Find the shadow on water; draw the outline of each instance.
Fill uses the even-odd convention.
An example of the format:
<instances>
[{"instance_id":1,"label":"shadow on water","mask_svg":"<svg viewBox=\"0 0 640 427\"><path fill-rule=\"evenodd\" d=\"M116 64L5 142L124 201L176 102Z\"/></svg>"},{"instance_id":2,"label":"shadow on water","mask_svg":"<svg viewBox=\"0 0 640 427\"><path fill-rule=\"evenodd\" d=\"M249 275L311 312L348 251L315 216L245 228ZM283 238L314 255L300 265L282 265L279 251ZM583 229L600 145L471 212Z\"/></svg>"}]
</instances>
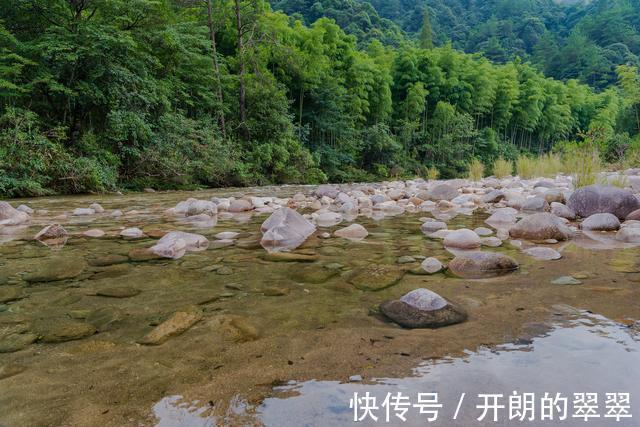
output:
<instances>
[{"instance_id":1,"label":"shadow on water","mask_svg":"<svg viewBox=\"0 0 640 427\"><path fill-rule=\"evenodd\" d=\"M527 340L481 349L458 358L444 358L427 362L416 368L413 376L405 378L379 378L358 382L320 381L292 382L273 389L273 395L254 408L237 396L225 418L206 417L207 409L194 402L190 404L182 402L180 396L167 397L155 405L154 412L161 426L202 426L226 424L233 425L243 424L273 426L418 425L468 426L479 425L585 425L584 418L575 418L574 393L598 393L596 414L600 417L590 419L592 425L638 425L634 398L640 393L640 333L633 327L624 327L599 315L582 312L556 323L546 331L539 331L539 335ZM428 414L420 414L419 408L411 407L404 415L406 421L397 418L392 406L387 423L384 401L388 393L395 395L399 392L412 405L418 402L418 393L438 393L438 403L443 405L436 420L427 422ZM514 394L534 393L533 421L509 420L509 397ZM617 419L605 417L609 410L605 393L630 393L630 418ZM367 394L376 398L375 404L379 409L370 412L378 417L377 423L369 416L358 423L354 423L354 410L349 406L355 392L361 398ZM478 421L484 409L475 407L483 403L482 394L503 394L497 403L506 407L497 411L498 422L492 422L493 411L489 411L484 420ZM559 406L552 410L553 420L541 421L542 401L546 392L553 398L560 394ZM562 400L567 397L566 420L559 420L564 411ZM466 393L455 420L453 419L462 393ZM363 415L362 405L358 412L358 417Z\"/></svg>"}]
</instances>

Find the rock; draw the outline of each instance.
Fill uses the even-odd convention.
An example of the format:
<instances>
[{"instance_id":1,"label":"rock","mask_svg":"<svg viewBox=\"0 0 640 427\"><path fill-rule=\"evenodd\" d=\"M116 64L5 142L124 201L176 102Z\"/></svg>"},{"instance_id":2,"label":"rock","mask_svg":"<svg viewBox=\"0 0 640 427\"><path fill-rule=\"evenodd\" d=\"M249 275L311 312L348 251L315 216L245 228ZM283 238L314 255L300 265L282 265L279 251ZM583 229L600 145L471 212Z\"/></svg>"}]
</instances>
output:
<instances>
[{"instance_id":1,"label":"rock","mask_svg":"<svg viewBox=\"0 0 640 427\"><path fill-rule=\"evenodd\" d=\"M571 209L580 217L585 218L597 213L609 213L614 215L620 219L624 219L632 212L640 208L640 201L629 191L611 186L593 185L581 188L573 192L568 201L567 205Z\"/></svg>"},{"instance_id":2,"label":"rock","mask_svg":"<svg viewBox=\"0 0 640 427\"><path fill-rule=\"evenodd\" d=\"M268 287L263 290L263 295L268 296L285 296L289 294L290 292L291 291L287 288L273 287Z\"/></svg>"},{"instance_id":3,"label":"rock","mask_svg":"<svg viewBox=\"0 0 640 427\"><path fill-rule=\"evenodd\" d=\"M131 250L128 254L129 259L134 262L140 262L152 260L156 260L164 258L164 257L155 253L149 248L136 248ZM186 248L186 242L185 245Z\"/></svg>"},{"instance_id":4,"label":"rock","mask_svg":"<svg viewBox=\"0 0 640 427\"><path fill-rule=\"evenodd\" d=\"M72 213L73 216L86 216L93 215L97 212L96 211L90 208L76 208Z\"/></svg>"},{"instance_id":5,"label":"rock","mask_svg":"<svg viewBox=\"0 0 640 427\"><path fill-rule=\"evenodd\" d=\"M18 211L25 213L30 216L34 214L34 210L28 206L23 204L21 204L15 209Z\"/></svg>"},{"instance_id":6,"label":"rock","mask_svg":"<svg viewBox=\"0 0 640 427\"><path fill-rule=\"evenodd\" d=\"M446 200L448 201L453 199L459 195L458 189L449 184L439 184L433 188L428 191L425 195L420 194L418 197L423 198L420 196L426 196L426 200L438 201L442 200Z\"/></svg>"},{"instance_id":7,"label":"rock","mask_svg":"<svg viewBox=\"0 0 640 427\"><path fill-rule=\"evenodd\" d=\"M582 284L582 282L570 276L562 276L553 280L551 283L557 285L578 285Z\"/></svg>"},{"instance_id":8,"label":"rock","mask_svg":"<svg viewBox=\"0 0 640 427\"><path fill-rule=\"evenodd\" d=\"M189 307L191 308L176 312L168 319L156 327L141 339L137 342L144 345L159 345L167 341L169 338L177 336L185 332L203 318L202 312L197 307Z\"/></svg>"},{"instance_id":9,"label":"rock","mask_svg":"<svg viewBox=\"0 0 640 427\"><path fill-rule=\"evenodd\" d=\"M208 239L201 235L179 231L173 231L168 233L159 240L156 245L150 248L151 252L164 258L179 259L187 252L201 251L207 249L209 245Z\"/></svg>"},{"instance_id":10,"label":"rock","mask_svg":"<svg viewBox=\"0 0 640 427\"><path fill-rule=\"evenodd\" d=\"M397 267L388 265L371 265L357 269L347 281L358 289L365 291L378 291L393 286L401 280L404 274L403 270Z\"/></svg>"},{"instance_id":11,"label":"rock","mask_svg":"<svg viewBox=\"0 0 640 427\"><path fill-rule=\"evenodd\" d=\"M115 218L117 218L123 216L123 212L120 210L113 210L110 215Z\"/></svg>"},{"instance_id":12,"label":"rock","mask_svg":"<svg viewBox=\"0 0 640 427\"><path fill-rule=\"evenodd\" d=\"M253 206L251 202L247 200L243 199L237 199L232 201L231 201L229 206L228 211L234 213L245 212L253 210Z\"/></svg>"},{"instance_id":13,"label":"rock","mask_svg":"<svg viewBox=\"0 0 640 427\"><path fill-rule=\"evenodd\" d=\"M90 312L86 317L86 321L95 327L100 332L104 332L113 329L114 325L121 321L125 318L125 314L123 310L115 307L101 307Z\"/></svg>"},{"instance_id":14,"label":"rock","mask_svg":"<svg viewBox=\"0 0 640 427\"><path fill-rule=\"evenodd\" d=\"M505 198L505 195L503 191L499 190L493 190L482 197L481 201L484 203L497 203Z\"/></svg>"},{"instance_id":15,"label":"rock","mask_svg":"<svg viewBox=\"0 0 640 427\"><path fill-rule=\"evenodd\" d=\"M234 315L224 315L217 318L216 320L218 324L217 329L227 338L236 342L245 342L254 341L259 338L259 331L246 317Z\"/></svg>"},{"instance_id":16,"label":"rock","mask_svg":"<svg viewBox=\"0 0 640 427\"><path fill-rule=\"evenodd\" d=\"M514 226L510 228L509 233L511 237L518 239L523 239L540 241L548 239L555 239L559 241L564 241L569 239L573 233L559 218L552 214L548 213L538 213L526 217L521 220Z\"/></svg>"},{"instance_id":17,"label":"rock","mask_svg":"<svg viewBox=\"0 0 640 427\"><path fill-rule=\"evenodd\" d=\"M396 262L399 264L407 264L416 262L416 260L415 258L411 256L406 255L398 258Z\"/></svg>"},{"instance_id":18,"label":"rock","mask_svg":"<svg viewBox=\"0 0 640 427\"><path fill-rule=\"evenodd\" d=\"M534 197L532 198L526 199L522 206L522 210L524 211L541 212L545 212L550 210L550 206L544 198L540 197Z\"/></svg>"},{"instance_id":19,"label":"rock","mask_svg":"<svg viewBox=\"0 0 640 427\"><path fill-rule=\"evenodd\" d=\"M0 289L0 303L4 303L18 300L24 297L24 294L22 288L15 286L2 286Z\"/></svg>"},{"instance_id":20,"label":"rock","mask_svg":"<svg viewBox=\"0 0 640 427\"><path fill-rule=\"evenodd\" d=\"M455 275L464 278L478 278L491 277L500 275L515 271L519 267L517 262L512 258L505 255L493 252L485 252L475 251L462 254L455 257L449 264L449 270Z\"/></svg>"},{"instance_id":21,"label":"rock","mask_svg":"<svg viewBox=\"0 0 640 427\"><path fill-rule=\"evenodd\" d=\"M8 202L0 201L0 225L19 225L28 222L30 218L29 214L19 211L11 206Z\"/></svg>"},{"instance_id":22,"label":"rock","mask_svg":"<svg viewBox=\"0 0 640 427\"><path fill-rule=\"evenodd\" d=\"M340 190L336 187L331 185L321 185L312 193L316 196L321 198L322 197L328 197L332 199L335 199L338 195Z\"/></svg>"},{"instance_id":23,"label":"rock","mask_svg":"<svg viewBox=\"0 0 640 427\"><path fill-rule=\"evenodd\" d=\"M98 229L91 229L89 230L85 231L81 234L85 237L92 238L99 238L104 237L106 233L102 230Z\"/></svg>"},{"instance_id":24,"label":"rock","mask_svg":"<svg viewBox=\"0 0 640 427\"><path fill-rule=\"evenodd\" d=\"M42 342L49 343L58 343L81 339L87 337L97 332L94 326L83 322L68 320L57 320L48 320L40 324L37 332L40 336Z\"/></svg>"},{"instance_id":25,"label":"rock","mask_svg":"<svg viewBox=\"0 0 640 427\"><path fill-rule=\"evenodd\" d=\"M31 283L47 282L71 279L80 275L86 266L86 262L81 258L52 258L45 261L40 265L36 271L29 273L24 276L24 280Z\"/></svg>"},{"instance_id":26,"label":"rock","mask_svg":"<svg viewBox=\"0 0 640 427\"><path fill-rule=\"evenodd\" d=\"M500 238L491 236L493 237L487 237L481 238L481 244L482 246L493 247L498 247L502 246L502 241Z\"/></svg>"},{"instance_id":27,"label":"rock","mask_svg":"<svg viewBox=\"0 0 640 427\"><path fill-rule=\"evenodd\" d=\"M485 223L491 225L514 224L517 220L515 213L512 208L506 208L500 209L495 211L490 217L485 220Z\"/></svg>"},{"instance_id":28,"label":"rock","mask_svg":"<svg viewBox=\"0 0 640 427\"><path fill-rule=\"evenodd\" d=\"M296 211L286 207L277 210L262 224L261 229L264 233L260 243L268 252L274 253L293 250L303 244L309 236L316 231L316 227Z\"/></svg>"},{"instance_id":29,"label":"rock","mask_svg":"<svg viewBox=\"0 0 640 427\"><path fill-rule=\"evenodd\" d=\"M89 208L94 210L95 213L102 213L105 211L103 207L98 203L94 203L90 205Z\"/></svg>"},{"instance_id":30,"label":"rock","mask_svg":"<svg viewBox=\"0 0 640 427\"><path fill-rule=\"evenodd\" d=\"M562 204L566 202L564 192L558 189L553 189L544 193L544 198L546 202L550 204L553 203L560 203Z\"/></svg>"},{"instance_id":31,"label":"rock","mask_svg":"<svg viewBox=\"0 0 640 427\"><path fill-rule=\"evenodd\" d=\"M139 290L129 286L112 286L110 287L102 288L96 292L97 297L98 296L116 298L127 298L135 296L141 293Z\"/></svg>"},{"instance_id":32,"label":"rock","mask_svg":"<svg viewBox=\"0 0 640 427\"><path fill-rule=\"evenodd\" d=\"M136 239L140 238L145 237L145 235L141 229L135 227L133 228L128 228L120 232L120 236L124 238L131 239Z\"/></svg>"},{"instance_id":33,"label":"rock","mask_svg":"<svg viewBox=\"0 0 640 427\"><path fill-rule=\"evenodd\" d=\"M342 222L342 215L338 213L334 212L324 212L317 215L315 219L316 224L320 227L331 227L336 225Z\"/></svg>"},{"instance_id":34,"label":"rock","mask_svg":"<svg viewBox=\"0 0 640 427\"><path fill-rule=\"evenodd\" d=\"M640 228L632 227L622 227L616 234L616 240L627 243L640 243Z\"/></svg>"},{"instance_id":35,"label":"rock","mask_svg":"<svg viewBox=\"0 0 640 427\"><path fill-rule=\"evenodd\" d=\"M594 214L585 219L581 224L581 228L584 230L601 231L617 231L620 227L620 222L618 218L614 215L609 213L597 213L599 214Z\"/></svg>"},{"instance_id":36,"label":"rock","mask_svg":"<svg viewBox=\"0 0 640 427\"><path fill-rule=\"evenodd\" d=\"M353 224L349 226L338 230L334 232L334 236L345 238L351 240L358 241L363 239L367 237L369 233L362 225L358 224Z\"/></svg>"},{"instance_id":37,"label":"rock","mask_svg":"<svg viewBox=\"0 0 640 427\"><path fill-rule=\"evenodd\" d=\"M534 188L538 188L542 187L543 188L547 188L552 189L550 188L555 188L555 184L552 182L550 181L543 180L539 181L534 184Z\"/></svg>"},{"instance_id":38,"label":"rock","mask_svg":"<svg viewBox=\"0 0 640 427\"><path fill-rule=\"evenodd\" d=\"M481 246L481 239L476 233L471 230L467 229L460 229L451 232L447 234L445 238L443 243L445 247L461 249L475 249Z\"/></svg>"},{"instance_id":39,"label":"rock","mask_svg":"<svg viewBox=\"0 0 640 427\"><path fill-rule=\"evenodd\" d=\"M65 239L68 235L66 229L59 224L52 224L42 229L39 233L35 235L34 239L39 241L56 240Z\"/></svg>"},{"instance_id":40,"label":"rock","mask_svg":"<svg viewBox=\"0 0 640 427\"><path fill-rule=\"evenodd\" d=\"M427 221L422 224L421 227L422 232L426 234L431 234L436 232L440 230L446 230L447 228L447 224L443 222L439 221Z\"/></svg>"},{"instance_id":41,"label":"rock","mask_svg":"<svg viewBox=\"0 0 640 427\"><path fill-rule=\"evenodd\" d=\"M380 307L381 312L386 316L403 327L412 328L437 328L462 322L467 319L467 315L465 311L456 305L449 302L437 294L429 290L421 288L410 292L399 299L385 302Z\"/></svg>"},{"instance_id":42,"label":"rock","mask_svg":"<svg viewBox=\"0 0 640 427\"><path fill-rule=\"evenodd\" d=\"M113 265L118 264L122 264L128 262L129 258L125 256L116 254L111 254L109 255L104 255L89 261L89 266L100 267L104 267Z\"/></svg>"},{"instance_id":43,"label":"rock","mask_svg":"<svg viewBox=\"0 0 640 427\"><path fill-rule=\"evenodd\" d=\"M190 198L185 201L180 202L173 208L169 209L166 213L170 215L175 215L189 217L204 214L204 215L215 216L218 212L218 207L213 201L201 200Z\"/></svg>"},{"instance_id":44,"label":"rock","mask_svg":"<svg viewBox=\"0 0 640 427\"><path fill-rule=\"evenodd\" d=\"M640 209L637 209L630 213L626 216L626 220L633 220L640 221Z\"/></svg>"},{"instance_id":45,"label":"rock","mask_svg":"<svg viewBox=\"0 0 640 427\"><path fill-rule=\"evenodd\" d=\"M216 239L223 240L229 240L237 238L240 234L241 233L235 232L222 232L218 233L214 236Z\"/></svg>"},{"instance_id":46,"label":"rock","mask_svg":"<svg viewBox=\"0 0 640 427\"><path fill-rule=\"evenodd\" d=\"M443 270L443 266L441 262L437 259L432 257L428 257L430 258L426 258L421 264L421 268L427 273L430 274L434 274L439 272Z\"/></svg>"},{"instance_id":47,"label":"rock","mask_svg":"<svg viewBox=\"0 0 640 427\"><path fill-rule=\"evenodd\" d=\"M25 332L27 333L17 333L11 334L0 339L0 353L11 353L22 350L26 348L31 344L37 340L38 336L33 333Z\"/></svg>"},{"instance_id":48,"label":"rock","mask_svg":"<svg viewBox=\"0 0 640 427\"><path fill-rule=\"evenodd\" d=\"M564 218L572 221L576 219L576 214L568 207L562 203L552 202L550 206L551 213L561 218Z\"/></svg>"},{"instance_id":49,"label":"rock","mask_svg":"<svg viewBox=\"0 0 640 427\"><path fill-rule=\"evenodd\" d=\"M491 229L484 227L477 227L477 228L473 230L478 236L483 237L490 236L494 233L493 232Z\"/></svg>"},{"instance_id":50,"label":"rock","mask_svg":"<svg viewBox=\"0 0 640 427\"><path fill-rule=\"evenodd\" d=\"M551 248L541 247L534 247L525 250L522 252L538 260L556 260L562 258L562 255L558 252Z\"/></svg>"}]
</instances>

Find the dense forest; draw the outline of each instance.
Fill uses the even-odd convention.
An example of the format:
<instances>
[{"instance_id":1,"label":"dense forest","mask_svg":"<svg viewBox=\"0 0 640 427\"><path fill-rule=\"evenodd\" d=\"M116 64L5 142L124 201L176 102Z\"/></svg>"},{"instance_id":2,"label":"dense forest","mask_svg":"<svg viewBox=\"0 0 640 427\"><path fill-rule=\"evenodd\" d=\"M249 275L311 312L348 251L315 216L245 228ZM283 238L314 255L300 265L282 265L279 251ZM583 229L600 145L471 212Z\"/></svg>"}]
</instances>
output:
<instances>
[{"instance_id":1,"label":"dense forest","mask_svg":"<svg viewBox=\"0 0 640 427\"><path fill-rule=\"evenodd\" d=\"M320 2L292 1L288 7L259 0L0 0L0 195L10 196L134 189L284 183L343 182L407 176L424 176L428 168L437 168L443 178L463 174L473 158L488 163L497 158L515 158L518 154L577 149L583 139L596 140L606 161L619 161L640 146L640 79L635 62L617 61L605 84L593 84L579 73L547 78L534 59L542 41L522 52L509 49L503 58L464 52L484 23L481 11L497 2L464 1L466 14L450 13L474 30L463 40L456 39L433 2L428 5L430 20L409 8L425 10L418 1L374 3L347 1ZM588 31L586 12L576 5L556 17L539 12L545 27L540 39L553 36L558 56L577 28ZM596 24L616 34L598 35L598 44L625 43L630 52L637 52L631 20L638 16L629 14L628 41L621 25ZM407 12L395 17L392 8L375 10L383 4L407 8ZM521 0L496 3L536 5L540 2ZM561 30L551 32L554 21Z\"/></svg>"}]
</instances>

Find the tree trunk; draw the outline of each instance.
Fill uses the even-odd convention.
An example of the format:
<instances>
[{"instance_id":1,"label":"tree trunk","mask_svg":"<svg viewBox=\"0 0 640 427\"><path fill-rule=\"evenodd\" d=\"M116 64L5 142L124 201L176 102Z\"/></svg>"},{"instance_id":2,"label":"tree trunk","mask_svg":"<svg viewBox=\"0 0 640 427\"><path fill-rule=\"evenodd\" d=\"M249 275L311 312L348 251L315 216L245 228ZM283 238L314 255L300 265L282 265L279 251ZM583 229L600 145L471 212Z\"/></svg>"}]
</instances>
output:
<instances>
[{"instance_id":1,"label":"tree trunk","mask_svg":"<svg viewBox=\"0 0 640 427\"><path fill-rule=\"evenodd\" d=\"M245 140L249 139L249 135L246 123L247 116L246 111L246 99L245 76L244 44L243 41L243 32L241 16L240 0L235 0L236 27L237 31L237 44L239 67L239 103L240 125L240 136Z\"/></svg>"},{"instance_id":2,"label":"tree trunk","mask_svg":"<svg viewBox=\"0 0 640 427\"><path fill-rule=\"evenodd\" d=\"M226 137L226 128L224 112L224 97L222 89L219 65L217 55L217 49L213 21L212 0L207 0L208 23L212 50L212 55L214 70L216 76L217 86L217 96L220 104L219 119L219 124L223 137Z\"/></svg>"}]
</instances>

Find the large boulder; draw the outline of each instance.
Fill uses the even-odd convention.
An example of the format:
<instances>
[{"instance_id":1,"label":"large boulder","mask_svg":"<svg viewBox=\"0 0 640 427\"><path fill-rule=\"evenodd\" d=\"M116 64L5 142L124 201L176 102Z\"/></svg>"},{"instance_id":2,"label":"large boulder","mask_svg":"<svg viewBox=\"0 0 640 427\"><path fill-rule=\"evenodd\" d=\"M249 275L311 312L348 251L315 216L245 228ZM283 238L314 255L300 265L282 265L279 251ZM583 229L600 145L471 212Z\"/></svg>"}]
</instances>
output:
<instances>
[{"instance_id":1,"label":"large boulder","mask_svg":"<svg viewBox=\"0 0 640 427\"><path fill-rule=\"evenodd\" d=\"M0 225L19 225L29 221L30 217L29 214L25 213L13 208L8 202L0 201Z\"/></svg>"},{"instance_id":2,"label":"large boulder","mask_svg":"<svg viewBox=\"0 0 640 427\"><path fill-rule=\"evenodd\" d=\"M468 229L461 229L452 231L445 236L443 243L445 247L460 249L475 249L481 247L481 240L479 236L473 231Z\"/></svg>"},{"instance_id":3,"label":"large boulder","mask_svg":"<svg viewBox=\"0 0 640 427\"><path fill-rule=\"evenodd\" d=\"M630 191L611 186L593 185L578 189L570 197L567 204L579 217L586 218L597 213L611 213L620 219L624 219L632 212L640 208L640 201Z\"/></svg>"},{"instance_id":4,"label":"large boulder","mask_svg":"<svg viewBox=\"0 0 640 427\"><path fill-rule=\"evenodd\" d=\"M503 191L499 190L492 190L492 191L484 195L481 199L483 203L495 203L499 202L505 198L505 195Z\"/></svg>"},{"instance_id":5,"label":"large boulder","mask_svg":"<svg viewBox=\"0 0 640 427\"><path fill-rule=\"evenodd\" d=\"M299 246L312 234L316 231L316 227L295 210L285 207L277 210L262 224L261 229L264 233L260 243L268 252L278 252L292 250Z\"/></svg>"},{"instance_id":6,"label":"large boulder","mask_svg":"<svg viewBox=\"0 0 640 427\"><path fill-rule=\"evenodd\" d=\"M312 193L316 196L320 198L325 196L334 199L337 197L340 191L337 187L330 185L321 185Z\"/></svg>"},{"instance_id":7,"label":"large boulder","mask_svg":"<svg viewBox=\"0 0 640 427\"><path fill-rule=\"evenodd\" d=\"M511 237L516 238L539 241L553 239L560 241L568 240L572 236L572 231L563 223L561 219L550 213L537 213L524 218L510 228L509 233Z\"/></svg>"},{"instance_id":8,"label":"large boulder","mask_svg":"<svg viewBox=\"0 0 640 427\"><path fill-rule=\"evenodd\" d=\"M427 289L421 288L412 291L406 294L398 300L392 300L381 304L380 309L383 314L395 322L404 327L411 328L436 328L462 322L467 319L467 314L463 309L441 297L441 296Z\"/></svg>"},{"instance_id":9,"label":"large boulder","mask_svg":"<svg viewBox=\"0 0 640 427\"><path fill-rule=\"evenodd\" d=\"M454 186L447 184L440 184L429 190L427 194L426 193L427 200L437 201L444 200L448 201L453 199L459 195L458 190Z\"/></svg>"},{"instance_id":10,"label":"large boulder","mask_svg":"<svg viewBox=\"0 0 640 427\"><path fill-rule=\"evenodd\" d=\"M485 220L485 224L486 223L493 226L498 226L514 224L517 220L516 214L516 210L512 208L502 208L495 211L490 217Z\"/></svg>"},{"instance_id":11,"label":"large boulder","mask_svg":"<svg viewBox=\"0 0 640 427\"><path fill-rule=\"evenodd\" d=\"M511 257L499 253L491 252L472 251L456 256L448 265L449 270L455 275L464 278L481 278L497 276L514 271L519 267L518 263Z\"/></svg>"},{"instance_id":12,"label":"large boulder","mask_svg":"<svg viewBox=\"0 0 640 427\"><path fill-rule=\"evenodd\" d=\"M575 212L565 205L561 203L555 202L551 202L550 206L551 210L551 213L561 218L564 218L570 220L575 220L576 216Z\"/></svg>"},{"instance_id":13,"label":"large boulder","mask_svg":"<svg viewBox=\"0 0 640 427\"><path fill-rule=\"evenodd\" d=\"M639 221L640 219L640 209L637 209L630 213L626 216L626 220L634 220Z\"/></svg>"},{"instance_id":14,"label":"large boulder","mask_svg":"<svg viewBox=\"0 0 640 427\"><path fill-rule=\"evenodd\" d=\"M600 231L617 231L620 227L620 222L618 218L614 215L609 213L599 213L590 216L582 222L581 227L583 230Z\"/></svg>"}]
</instances>

